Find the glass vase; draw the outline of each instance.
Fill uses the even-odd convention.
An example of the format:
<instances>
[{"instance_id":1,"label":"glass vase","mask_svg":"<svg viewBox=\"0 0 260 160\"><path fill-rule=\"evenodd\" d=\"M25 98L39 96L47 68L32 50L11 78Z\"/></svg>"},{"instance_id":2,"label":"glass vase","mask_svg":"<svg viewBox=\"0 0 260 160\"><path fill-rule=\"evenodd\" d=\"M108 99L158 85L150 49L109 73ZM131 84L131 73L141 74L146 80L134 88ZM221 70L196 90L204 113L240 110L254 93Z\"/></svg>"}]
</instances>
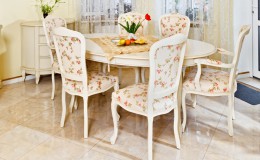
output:
<instances>
[{"instance_id":1,"label":"glass vase","mask_svg":"<svg viewBox=\"0 0 260 160\"><path fill-rule=\"evenodd\" d=\"M133 33L129 33L127 39L133 39L137 40L137 36Z\"/></svg>"}]
</instances>

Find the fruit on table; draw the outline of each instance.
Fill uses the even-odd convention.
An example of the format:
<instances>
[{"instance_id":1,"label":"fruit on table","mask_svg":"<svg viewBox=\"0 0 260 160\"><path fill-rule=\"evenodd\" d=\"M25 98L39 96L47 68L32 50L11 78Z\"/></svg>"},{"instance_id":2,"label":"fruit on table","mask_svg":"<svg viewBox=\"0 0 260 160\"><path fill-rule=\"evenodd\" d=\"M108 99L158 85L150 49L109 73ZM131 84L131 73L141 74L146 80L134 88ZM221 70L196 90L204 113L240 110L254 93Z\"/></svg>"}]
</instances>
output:
<instances>
[{"instance_id":1,"label":"fruit on table","mask_svg":"<svg viewBox=\"0 0 260 160\"><path fill-rule=\"evenodd\" d=\"M146 43L146 40L142 39L139 39L135 41L135 43L142 44Z\"/></svg>"},{"instance_id":2,"label":"fruit on table","mask_svg":"<svg viewBox=\"0 0 260 160\"><path fill-rule=\"evenodd\" d=\"M132 38L131 40L130 38L131 43L134 43L135 41L136 40Z\"/></svg>"},{"instance_id":3,"label":"fruit on table","mask_svg":"<svg viewBox=\"0 0 260 160\"><path fill-rule=\"evenodd\" d=\"M127 39L126 41L125 39L125 45L130 45L131 44L131 40Z\"/></svg>"},{"instance_id":4,"label":"fruit on table","mask_svg":"<svg viewBox=\"0 0 260 160\"><path fill-rule=\"evenodd\" d=\"M120 38L119 44L121 45L125 45L126 41L127 40L121 39Z\"/></svg>"}]
</instances>

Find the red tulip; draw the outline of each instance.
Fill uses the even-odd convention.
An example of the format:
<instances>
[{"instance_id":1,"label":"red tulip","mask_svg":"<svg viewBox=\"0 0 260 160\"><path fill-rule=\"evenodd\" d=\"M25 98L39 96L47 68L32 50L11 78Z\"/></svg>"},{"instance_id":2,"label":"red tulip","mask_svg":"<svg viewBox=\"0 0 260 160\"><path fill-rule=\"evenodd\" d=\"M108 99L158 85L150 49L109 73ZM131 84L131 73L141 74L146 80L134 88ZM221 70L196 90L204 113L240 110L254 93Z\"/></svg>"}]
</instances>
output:
<instances>
[{"instance_id":1,"label":"red tulip","mask_svg":"<svg viewBox=\"0 0 260 160\"><path fill-rule=\"evenodd\" d=\"M151 18L149 14L146 14L145 17L146 20L149 21L151 20Z\"/></svg>"}]
</instances>

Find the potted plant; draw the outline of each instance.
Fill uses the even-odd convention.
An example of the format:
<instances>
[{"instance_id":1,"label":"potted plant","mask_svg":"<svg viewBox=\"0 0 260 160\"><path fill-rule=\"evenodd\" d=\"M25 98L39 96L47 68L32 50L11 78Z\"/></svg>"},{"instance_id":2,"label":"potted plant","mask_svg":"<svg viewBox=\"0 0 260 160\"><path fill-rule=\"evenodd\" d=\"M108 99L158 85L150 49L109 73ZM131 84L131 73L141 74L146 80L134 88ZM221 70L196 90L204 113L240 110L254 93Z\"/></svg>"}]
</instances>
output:
<instances>
[{"instance_id":1,"label":"potted plant","mask_svg":"<svg viewBox=\"0 0 260 160\"><path fill-rule=\"evenodd\" d=\"M146 14L144 19L143 20L138 22L137 25L133 20L132 21L130 17L128 17L125 25L124 25L120 23L119 23L129 34L128 39L137 39L135 35L135 34L139 28L141 26L142 26L143 21L145 20L150 21L151 19L150 15L148 14Z\"/></svg>"},{"instance_id":2,"label":"potted plant","mask_svg":"<svg viewBox=\"0 0 260 160\"><path fill-rule=\"evenodd\" d=\"M50 13L51 13L56 6L60 3L62 3L62 1L60 0L51 0L47 2L44 2L44 0L36 0L40 2L40 8L44 18L46 18L49 14Z\"/></svg>"}]
</instances>

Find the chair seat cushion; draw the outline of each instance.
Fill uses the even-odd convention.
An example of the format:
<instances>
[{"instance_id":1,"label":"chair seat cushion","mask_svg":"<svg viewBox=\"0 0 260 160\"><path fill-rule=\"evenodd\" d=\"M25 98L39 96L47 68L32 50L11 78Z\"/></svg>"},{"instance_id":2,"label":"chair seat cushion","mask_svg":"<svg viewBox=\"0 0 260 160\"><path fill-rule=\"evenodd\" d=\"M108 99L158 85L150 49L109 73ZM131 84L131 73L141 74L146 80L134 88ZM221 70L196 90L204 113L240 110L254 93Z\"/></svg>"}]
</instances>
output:
<instances>
[{"instance_id":1,"label":"chair seat cushion","mask_svg":"<svg viewBox=\"0 0 260 160\"><path fill-rule=\"evenodd\" d=\"M116 102L118 104L122 107L134 112L138 112L140 113L147 114L148 107L147 94L148 88L148 84L147 84L141 83L143 84L136 84L113 92L112 97ZM176 101L177 96L176 95L178 94L172 94L172 95L164 97L159 99L155 99L153 103L153 109L154 113L158 113L166 111L171 109L175 107L174 105Z\"/></svg>"},{"instance_id":2,"label":"chair seat cushion","mask_svg":"<svg viewBox=\"0 0 260 160\"><path fill-rule=\"evenodd\" d=\"M91 95L105 91L109 89L114 86L117 81L118 83L118 78L114 76L110 75L106 75L102 73L94 72L89 72L88 75L88 95ZM83 92L83 86L82 82L73 80L65 79L65 83L64 87L69 91L75 93L82 94Z\"/></svg>"},{"instance_id":3,"label":"chair seat cushion","mask_svg":"<svg viewBox=\"0 0 260 160\"><path fill-rule=\"evenodd\" d=\"M214 69L206 68L202 68L201 76L199 81L201 90L197 89L195 85L195 78L197 71L197 69L195 68L187 73L186 74L183 83L183 89L187 91L196 91L201 92L216 93L220 93L229 92L229 87L228 89L229 81L229 73L227 72Z\"/></svg>"}]
</instances>

